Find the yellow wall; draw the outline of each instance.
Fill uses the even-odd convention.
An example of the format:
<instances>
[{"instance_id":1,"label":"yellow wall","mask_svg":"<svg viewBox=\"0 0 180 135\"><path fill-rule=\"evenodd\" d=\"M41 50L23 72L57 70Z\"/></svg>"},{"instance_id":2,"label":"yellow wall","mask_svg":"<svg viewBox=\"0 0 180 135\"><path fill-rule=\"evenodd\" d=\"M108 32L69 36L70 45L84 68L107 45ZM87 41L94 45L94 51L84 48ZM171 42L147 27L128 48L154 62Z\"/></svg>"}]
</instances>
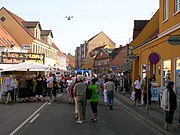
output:
<instances>
[{"instance_id":1,"label":"yellow wall","mask_svg":"<svg viewBox=\"0 0 180 135\"><path fill-rule=\"evenodd\" d=\"M134 39L132 43L129 43L131 44L129 45L134 47L140 44L150 37L158 28L159 27L158 23L159 25L159 10L158 10L148 23L138 36L139 37L136 37L135 41Z\"/></svg>"},{"instance_id":2,"label":"yellow wall","mask_svg":"<svg viewBox=\"0 0 180 135\"><path fill-rule=\"evenodd\" d=\"M115 44L116 43L114 43L102 32L94 38L90 41L89 40L88 47L88 53L87 54L89 54L89 52L90 52L94 49L100 46L108 44L107 45L111 48L115 48L116 47Z\"/></svg>"},{"instance_id":3,"label":"yellow wall","mask_svg":"<svg viewBox=\"0 0 180 135\"><path fill-rule=\"evenodd\" d=\"M175 7L174 9L175 1L176 0L169 0L169 9L168 20L165 21L163 15L164 17L163 1L165 0L160 0L160 16L159 20L160 28L160 33L164 32L165 31L178 23L180 23L180 11L179 13L175 13Z\"/></svg>"},{"instance_id":4,"label":"yellow wall","mask_svg":"<svg viewBox=\"0 0 180 135\"><path fill-rule=\"evenodd\" d=\"M88 42L88 44L87 49L88 47L87 57L85 61L84 59L84 69L89 69L87 68L92 69L93 69L94 59L95 58L91 58L89 55L90 52L94 49L98 47L103 45L107 45L107 49L108 47L111 48L115 48L115 43L106 35L102 32L101 31L98 35Z\"/></svg>"},{"instance_id":5,"label":"yellow wall","mask_svg":"<svg viewBox=\"0 0 180 135\"><path fill-rule=\"evenodd\" d=\"M84 69L88 70L89 69L93 70L91 69L93 69L94 59L95 58L87 58L89 59L85 59L84 62Z\"/></svg>"},{"instance_id":6,"label":"yellow wall","mask_svg":"<svg viewBox=\"0 0 180 135\"><path fill-rule=\"evenodd\" d=\"M141 65L149 63L148 61L148 57L151 52L155 52L159 53L160 57L160 61L157 63L155 68L156 74L156 81L160 87L162 84L162 71L163 61L167 60L171 60L171 72L170 77L173 82L175 77L174 74L174 70L175 68L174 63L176 58L180 57L180 45L176 46L170 45L167 41L169 37L169 35L179 35L180 33L179 25L180 23L180 12L175 14L174 13L174 0L170 1L169 2L169 19L163 22L163 0L160 0L160 7L159 9L150 21L139 35L134 41L132 41L130 45L136 47L143 43L148 37L151 34L159 27L159 34L157 38L147 43L142 46L137 48L133 50L133 54L139 55L139 59L133 61L132 78L133 82L136 79L137 75L141 75ZM150 67L150 71L148 75L149 78L152 73L153 73L153 66L151 63Z\"/></svg>"},{"instance_id":7,"label":"yellow wall","mask_svg":"<svg viewBox=\"0 0 180 135\"><path fill-rule=\"evenodd\" d=\"M170 78L174 79L174 59L178 57L180 57L180 44L179 46L175 46L171 45L167 42L167 40L169 37L170 36L165 36L163 37L158 39L153 42L146 45L146 46L136 50L135 52L134 50L134 54L139 55L139 70L138 68L137 70L138 64L137 62L138 60L134 61L133 68L133 80L135 80L137 75L139 75L141 74L141 70L140 68L142 64L149 64L148 59L148 55L149 57L150 52L156 52L160 54L160 60L156 65L156 76L157 82L160 86L161 84L161 75L163 74L159 74L158 67L160 66L162 71L162 65L163 61L167 60L171 60L171 74ZM176 31L170 34L175 35L176 33L180 33L180 29ZM153 70L151 66L151 75ZM150 77L150 74L149 75Z\"/></svg>"}]
</instances>

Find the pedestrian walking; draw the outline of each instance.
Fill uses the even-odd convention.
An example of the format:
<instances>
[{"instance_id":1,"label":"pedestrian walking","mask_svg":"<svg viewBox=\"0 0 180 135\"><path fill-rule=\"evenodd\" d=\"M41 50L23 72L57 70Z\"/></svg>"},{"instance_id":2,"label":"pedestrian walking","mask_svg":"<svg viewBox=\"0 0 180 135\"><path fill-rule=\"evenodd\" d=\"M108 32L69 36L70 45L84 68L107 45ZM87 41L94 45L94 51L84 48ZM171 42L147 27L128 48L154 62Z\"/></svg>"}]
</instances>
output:
<instances>
[{"instance_id":1,"label":"pedestrian walking","mask_svg":"<svg viewBox=\"0 0 180 135\"><path fill-rule=\"evenodd\" d=\"M103 94L104 98L104 105L107 106L108 105L107 94L107 89L105 87L106 82L108 82L108 78L105 78L104 85L103 89L104 88Z\"/></svg>"},{"instance_id":2,"label":"pedestrian walking","mask_svg":"<svg viewBox=\"0 0 180 135\"><path fill-rule=\"evenodd\" d=\"M79 116L78 115L77 102L76 97L74 95L74 87L77 82L78 84L78 79L79 78L75 77L75 81L72 86L72 97L74 98L74 102L75 112L75 120L78 120Z\"/></svg>"},{"instance_id":3,"label":"pedestrian walking","mask_svg":"<svg viewBox=\"0 0 180 135\"><path fill-rule=\"evenodd\" d=\"M178 100L179 102L179 120L178 123L179 121L178 126L179 130L180 128L180 100Z\"/></svg>"},{"instance_id":4,"label":"pedestrian walking","mask_svg":"<svg viewBox=\"0 0 180 135\"><path fill-rule=\"evenodd\" d=\"M53 84L53 88L52 92L53 96L53 100L56 101L57 99L56 100L57 92L57 91L59 87L56 77L54 75L53 79L54 78Z\"/></svg>"},{"instance_id":5,"label":"pedestrian walking","mask_svg":"<svg viewBox=\"0 0 180 135\"><path fill-rule=\"evenodd\" d=\"M109 78L107 83L106 81L105 88L106 90L107 88L107 94L108 104L109 110L113 110L113 105L115 90L115 85L111 78Z\"/></svg>"},{"instance_id":6,"label":"pedestrian walking","mask_svg":"<svg viewBox=\"0 0 180 135\"><path fill-rule=\"evenodd\" d=\"M134 105L137 105L135 104L140 105L141 97L141 90L142 84L140 76L138 76L136 81L134 83L135 94L135 98L134 102L135 100ZM138 103L137 102L138 99Z\"/></svg>"},{"instance_id":7,"label":"pedestrian walking","mask_svg":"<svg viewBox=\"0 0 180 135\"><path fill-rule=\"evenodd\" d=\"M180 109L179 112L179 121L178 128L180 128Z\"/></svg>"},{"instance_id":8,"label":"pedestrian walking","mask_svg":"<svg viewBox=\"0 0 180 135\"><path fill-rule=\"evenodd\" d=\"M21 76L18 81L18 87L19 91L18 95L19 99L19 102L26 102L25 97L26 97L26 93L27 83L26 78L23 76Z\"/></svg>"},{"instance_id":9,"label":"pedestrian walking","mask_svg":"<svg viewBox=\"0 0 180 135\"><path fill-rule=\"evenodd\" d=\"M52 74L50 71L49 76L46 81L47 83L47 91L49 99L48 102L52 102L52 97L53 83L54 79L53 76L53 72Z\"/></svg>"},{"instance_id":10,"label":"pedestrian walking","mask_svg":"<svg viewBox=\"0 0 180 135\"><path fill-rule=\"evenodd\" d=\"M46 75L42 75L43 81L43 99L44 101L47 95L47 81L46 83L47 80L45 76Z\"/></svg>"},{"instance_id":11,"label":"pedestrian walking","mask_svg":"<svg viewBox=\"0 0 180 135\"><path fill-rule=\"evenodd\" d=\"M165 112L166 113L165 118L165 122L164 129L171 130L171 131L174 130L172 126L174 114L175 111L177 106L176 95L173 89L174 87L174 82L170 81L169 81L166 87L166 88L163 93L162 99L161 106Z\"/></svg>"},{"instance_id":12,"label":"pedestrian walking","mask_svg":"<svg viewBox=\"0 0 180 135\"><path fill-rule=\"evenodd\" d=\"M144 93L143 100L144 100L144 104L149 108L146 109L151 109L151 100L152 96L151 89L151 83L149 81L148 77L145 77L144 80L142 88ZM148 100L147 98L148 95Z\"/></svg>"},{"instance_id":13,"label":"pedestrian walking","mask_svg":"<svg viewBox=\"0 0 180 135\"><path fill-rule=\"evenodd\" d=\"M84 76L78 76L79 82L75 84L74 89L74 95L76 99L78 114L78 120L75 122L80 124L84 123L86 114L86 102L87 104L86 97L86 90L87 86L86 85L83 81L84 81Z\"/></svg>"},{"instance_id":14,"label":"pedestrian walking","mask_svg":"<svg viewBox=\"0 0 180 135\"><path fill-rule=\"evenodd\" d=\"M96 83L96 79L92 79L92 85L88 88L92 91L92 95L90 101L91 109L93 113L93 117L91 118L91 122L97 122L98 111L97 106L98 106L99 98L98 91Z\"/></svg>"},{"instance_id":15,"label":"pedestrian walking","mask_svg":"<svg viewBox=\"0 0 180 135\"><path fill-rule=\"evenodd\" d=\"M74 99L73 88L74 82L72 81L68 88L68 100L69 104L70 104L74 103Z\"/></svg>"},{"instance_id":16,"label":"pedestrian walking","mask_svg":"<svg viewBox=\"0 0 180 135\"><path fill-rule=\"evenodd\" d=\"M37 82L35 91L36 97L36 101L41 100L42 102L43 98L42 100L43 90L43 79L41 75L38 75L36 78L36 82Z\"/></svg>"}]
</instances>

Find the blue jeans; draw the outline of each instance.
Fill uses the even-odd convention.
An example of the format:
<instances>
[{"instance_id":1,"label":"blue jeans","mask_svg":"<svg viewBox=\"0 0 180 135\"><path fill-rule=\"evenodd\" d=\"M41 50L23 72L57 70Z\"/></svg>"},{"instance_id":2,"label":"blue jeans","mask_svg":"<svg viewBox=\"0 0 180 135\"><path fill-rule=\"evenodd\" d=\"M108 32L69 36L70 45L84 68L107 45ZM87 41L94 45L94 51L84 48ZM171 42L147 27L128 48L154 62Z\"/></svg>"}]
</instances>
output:
<instances>
[{"instance_id":1,"label":"blue jeans","mask_svg":"<svg viewBox=\"0 0 180 135\"><path fill-rule=\"evenodd\" d=\"M111 107L113 106L114 95L113 91L107 91L107 96L108 102L108 106Z\"/></svg>"}]
</instances>

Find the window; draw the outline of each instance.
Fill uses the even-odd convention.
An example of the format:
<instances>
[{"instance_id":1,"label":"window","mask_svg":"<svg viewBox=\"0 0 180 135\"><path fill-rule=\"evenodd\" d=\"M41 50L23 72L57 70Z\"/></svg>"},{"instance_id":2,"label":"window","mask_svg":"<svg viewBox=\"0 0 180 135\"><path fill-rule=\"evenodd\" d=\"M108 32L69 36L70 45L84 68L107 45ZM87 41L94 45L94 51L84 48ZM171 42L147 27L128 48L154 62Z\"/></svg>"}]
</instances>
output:
<instances>
[{"instance_id":1,"label":"window","mask_svg":"<svg viewBox=\"0 0 180 135\"><path fill-rule=\"evenodd\" d=\"M142 77L141 78L143 79L147 76L146 71L146 65L143 65L141 66L142 68L141 72L142 70Z\"/></svg>"},{"instance_id":2,"label":"window","mask_svg":"<svg viewBox=\"0 0 180 135\"><path fill-rule=\"evenodd\" d=\"M36 28L35 31L35 37L38 39L40 39L40 30Z\"/></svg>"},{"instance_id":3,"label":"window","mask_svg":"<svg viewBox=\"0 0 180 135\"><path fill-rule=\"evenodd\" d=\"M35 53L39 53L37 51L37 45L35 45Z\"/></svg>"},{"instance_id":4,"label":"window","mask_svg":"<svg viewBox=\"0 0 180 135\"><path fill-rule=\"evenodd\" d=\"M168 18L168 0L164 0L164 20L167 20Z\"/></svg>"},{"instance_id":5,"label":"window","mask_svg":"<svg viewBox=\"0 0 180 135\"><path fill-rule=\"evenodd\" d=\"M162 81L163 86L166 86L167 84L171 79L170 77L171 73L171 60L165 60L167 61L163 61L163 81L162 79L163 83Z\"/></svg>"},{"instance_id":6,"label":"window","mask_svg":"<svg viewBox=\"0 0 180 135\"><path fill-rule=\"evenodd\" d=\"M175 13L180 11L180 0L175 0Z\"/></svg>"},{"instance_id":7,"label":"window","mask_svg":"<svg viewBox=\"0 0 180 135\"><path fill-rule=\"evenodd\" d=\"M52 37L50 36L48 36L48 44L52 45Z\"/></svg>"},{"instance_id":8,"label":"window","mask_svg":"<svg viewBox=\"0 0 180 135\"><path fill-rule=\"evenodd\" d=\"M3 22L6 20L5 17L1 17L0 21L1 20Z\"/></svg>"}]
</instances>

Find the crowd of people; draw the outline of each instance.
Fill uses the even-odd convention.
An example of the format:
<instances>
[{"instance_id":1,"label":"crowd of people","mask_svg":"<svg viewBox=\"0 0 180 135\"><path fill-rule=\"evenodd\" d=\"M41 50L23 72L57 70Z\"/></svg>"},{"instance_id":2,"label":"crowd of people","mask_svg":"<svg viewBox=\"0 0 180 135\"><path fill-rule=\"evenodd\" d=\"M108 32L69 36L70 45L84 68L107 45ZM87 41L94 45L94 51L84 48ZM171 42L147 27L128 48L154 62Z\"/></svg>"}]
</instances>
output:
<instances>
[{"instance_id":1,"label":"crowd of people","mask_svg":"<svg viewBox=\"0 0 180 135\"><path fill-rule=\"evenodd\" d=\"M174 88L174 82L173 82L169 80L167 83L165 90L163 92L161 102L161 107L165 112L165 122L164 129L173 131L174 129L172 125L173 123L174 114L178 104L177 103L177 97L175 91L173 90ZM155 81L155 75L151 75L153 76L151 78L145 77L142 81L140 77L141 76L137 76L137 78L133 84L134 96L134 105L138 105L136 106L142 105L146 105L147 109L151 109L152 89L151 91L151 87L152 85L151 83ZM178 128L180 128L180 111L179 114L179 123Z\"/></svg>"},{"instance_id":2,"label":"crowd of people","mask_svg":"<svg viewBox=\"0 0 180 135\"><path fill-rule=\"evenodd\" d=\"M109 110L113 110L113 105L115 93L119 92L120 93L125 93L126 91L134 93L134 106L145 105L148 109L152 109L151 108L152 91L151 90L152 82L156 82L154 74L151 78L146 77L142 79L138 75L136 80L132 83L129 75L119 75L115 76L111 75L106 76L104 75L99 76L91 75L74 75L74 74L67 76L61 75L59 81L53 73L49 73L49 76L41 75L37 75L31 78L26 78L22 75L14 81L17 86L13 88L18 89L18 102L25 102L33 99L30 97L35 97L35 101L38 102L46 101L51 102L56 100L57 90L63 93L64 89L68 94L68 100L69 104L74 104L75 115L76 123L80 123L80 124L85 122L86 114L86 105L89 100L92 112L92 119L89 121L97 122L98 114L98 110L99 96L102 95L103 97L104 104ZM174 87L174 82L170 81L167 84L166 88L163 93L162 97L161 106L165 113L165 123L164 128L169 130L173 130L172 126L174 113L177 107L177 98L175 93L173 89ZM91 91L90 99L87 95L87 91ZM13 82L6 79L4 79L5 84L8 82ZM180 117L179 122L180 124Z\"/></svg>"},{"instance_id":3,"label":"crowd of people","mask_svg":"<svg viewBox=\"0 0 180 135\"><path fill-rule=\"evenodd\" d=\"M6 97L5 100L5 103L12 102L18 102L37 101L35 102L47 100L50 102L54 100L56 100L57 91L59 88L59 84L54 74L53 73L49 73L49 76L41 75L42 74L29 76L28 77L24 75L14 76L16 77L9 76L11 77L5 77L1 79L1 82L0 87L2 91L1 92L1 97ZM10 97L6 96L8 95L12 95ZM8 102L6 102L7 101L8 99Z\"/></svg>"},{"instance_id":4,"label":"crowd of people","mask_svg":"<svg viewBox=\"0 0 180 135\"><path fill-rule=\"evenodd\" d=\"M69 104L75 103L75 118L77 123L83 123L85 122L86 114L86 109L87 101L89 101L93 115L90 121L93 122L97 122L98 110L99 96L103 94L104 98L104 105L107 106L108 106L109 110L113 110L113 103L115 91L116 88L114 83L112 80L112 78L105 77L101 78L102 77L98 78L94 76L88 77L85 75L81 75L73 76L73 75L69 77L66 82L67 84L67 88L69 100ZM87 95L88 88L91 92L91 95L89 99Z\"/></svg>"}]
</instances>

